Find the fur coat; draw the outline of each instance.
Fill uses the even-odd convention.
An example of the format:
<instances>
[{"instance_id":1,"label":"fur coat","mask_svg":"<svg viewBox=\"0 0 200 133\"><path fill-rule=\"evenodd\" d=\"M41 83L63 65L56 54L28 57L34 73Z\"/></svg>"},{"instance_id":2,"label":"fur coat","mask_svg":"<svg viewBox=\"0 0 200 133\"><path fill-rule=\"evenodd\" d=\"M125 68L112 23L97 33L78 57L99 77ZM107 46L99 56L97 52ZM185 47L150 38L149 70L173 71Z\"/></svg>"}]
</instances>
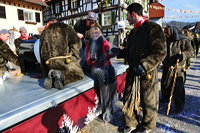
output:
<instances>
[{"instance_id":1,"label":"fur coat","mask_svg":"<svg viewBox=\"0 0 200 133\"><path fill-rule=\"evenodd\" d=\"M9 61L19 66L20 65L18 56L15 55L10 48L7 43L3 42L0 38L0 70L6 70L5 67L6 63Z\"/></svg>"},{"instance_id":2,"label":"fur coat","mask_svg":"<svg viewBox=\"0 0 200 133\"><path fill-rule=\"evenodd\" d=\"M60 79L62 84L66 85L72 82L83 79L84 75L79 63L79 51L81 46L80 41L76 33L69 25L62 23L53 23L55 24L51 24L48 28L44 30L41 36L41 51L40 56L41 54L41 59L42 69L45 77L52 78L50 73L50 70L57 70L61 72L61 75L62 79ZM55 57L59 57L61 56L69 56L70 62L66 63L66 58L55 59L49 60L51 58ZM54 83L54 86L48 86L44 88L49 88L53 87L57 88ZM48 59L49 61L50 62L46 63L45 63Z\"/></svg>"},{"instance_id":3,"label":"fur coat","mask_svg":"<svg viewBox=\"0 0 200 133\"><path fill-rule=\"evenodd\" d=\"M136 120L134 116L138 115L140 111L140 102L142 103L143 111L143 123L146 123L143 126L150 128L155 128L156 124L157 117L158 101L158 79L157 68L158 64L162 62L166 55L166 43L164 33L162 29L158 24L151 22L146 21L139 27L135 29L132 29L128 37L126 51L126 55L129 67L127 72L125 89L124 94L124 104L123 111L125 115L125 122L127 126L133 126L133 127L137 125ZM138 76L134 75L133 68L139 64L141 64L145 69L148 75L151 75L147 77L147 75Z\"/></svg>"}]
</instances>

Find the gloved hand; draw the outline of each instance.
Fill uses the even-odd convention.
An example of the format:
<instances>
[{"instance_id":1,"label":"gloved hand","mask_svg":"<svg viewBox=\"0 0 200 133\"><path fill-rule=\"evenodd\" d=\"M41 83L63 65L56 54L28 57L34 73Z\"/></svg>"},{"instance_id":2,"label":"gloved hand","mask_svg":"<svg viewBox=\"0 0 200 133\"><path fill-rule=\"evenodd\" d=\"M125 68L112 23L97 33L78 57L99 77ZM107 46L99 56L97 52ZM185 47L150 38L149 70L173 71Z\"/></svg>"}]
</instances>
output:
<instances>
[{"instance_id":1,"label":"gloved hand","mask_svg":"<svg viewBox=\"0 0 200 133\"><path fill-rule=\"evenodd\" d=\"M120 48L116 47L112 47L114 48L111 48L111 52L110 53L111 57L114 57L118 55L120 51Z\"/></svg>"},{"instance_id":2,"label":"gloved hand","mask_svg":"<svg viewBox=\"0 0 200 133\"><path fill-rule=\"evenodd\" d=\"M180 53L176 54L176 60L180 59L179 60L180 63L183 59L183 54L178 54Z\"/></svg>"},{"instance_id":3,"label":"gloved hand","mask_svg":"<svg viewBox=\"0 0 200 133\"><path fill-rule=\"evenodd\" d=\"M140 64L138 65L134 67L133 66L133 71L136 76L141 76L146 74L146 71L143 65Z\"/></svg>"}]
</instances>

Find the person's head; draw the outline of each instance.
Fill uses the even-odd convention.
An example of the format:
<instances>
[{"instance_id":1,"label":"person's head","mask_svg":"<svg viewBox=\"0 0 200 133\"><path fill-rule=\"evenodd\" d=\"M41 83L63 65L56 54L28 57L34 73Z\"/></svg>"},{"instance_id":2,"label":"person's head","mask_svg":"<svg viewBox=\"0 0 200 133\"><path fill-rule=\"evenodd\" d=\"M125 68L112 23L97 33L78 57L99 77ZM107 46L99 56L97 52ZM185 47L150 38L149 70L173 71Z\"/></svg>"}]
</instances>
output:
<instances>
[{"instance_id":1,"label":"person's head","mask_svg":"<svg viewBox=\"0 0 200 133\"><path fill-rule=\"evenodd\" d=\"M90 38L94 40L97 40L101 35L102 37L102 33L101 30L97 27L92 27L90 30Z\"/></svg>"},{"instance_id":2,"label":"person's head","mask_svg":"<svg viewBox=\"0 0 200 133\"><path fill-rule=\"evenodd\" d=\"M164 29L164 33L167 39L170 40L180 40L188 38L177 28L178 27L168 25L168 27L167 25Z\"/></svg>"},{"instance_id":3,"label":"person's head","mask_svg":"<svg viewBox=\"0 0 200 133\"><path fill-rule=\"evenodd\" d=\"M97 21L97 15L93 12L89 12L86 19L86 24L88 27L92 27L95 26L95 25Z\"/></svg>"},{"instance_id":4,"label":"person's head","mask_svg":"<svg viewBox=\"0 0 200 133\"><path fill-rule=\"evenodd\" d=\"M143 15L143 9L142 5L141 5L138 3L133 3L129 5L126 10L127 10L127 19L129 22L129 24L135 24L140 21Z\"/></svg>"},{"instance_id":5,"label":"person's head","mask_svg":"<svg viewBox=\"0 0 200 133\"><path fill-rule=\"evenodd\" d=\"M0 38L3 42L7 42L10 36L10 34L8 30L6 29L1 29L0 32Z\"/></svg>"},{"instance_id":6,"label":"person's head","mask_svg":"<svg viewBox=\"0 0 200 133\"><path fill-rule=\"evenodd\" d=\"M20 26L19 31L21 35L21 36L26 37L27 37L27 31L25 27L21 27Z\"/></svg>"},{"instance_id":7,"label":"person's head","mask_svg":"<svg viewBox=\"0 0 200 133\"><path fill-rule=\"evenodd\" d=\"M48 20L48 24L49 23L53 24L51 23L57 23L59 21L54 17L53 17Z\"/></svg>"},{"instance_id":8,"label":"person's head","mask_svg":"<svg viewBox=\"0 0 200 133\"><path fill-rule=\"evenodd\" d=\"M164 33L167 39L168 38L172 37L172 30L170 26L168 26L164 28Z\"/></svg>"}]
</instances>

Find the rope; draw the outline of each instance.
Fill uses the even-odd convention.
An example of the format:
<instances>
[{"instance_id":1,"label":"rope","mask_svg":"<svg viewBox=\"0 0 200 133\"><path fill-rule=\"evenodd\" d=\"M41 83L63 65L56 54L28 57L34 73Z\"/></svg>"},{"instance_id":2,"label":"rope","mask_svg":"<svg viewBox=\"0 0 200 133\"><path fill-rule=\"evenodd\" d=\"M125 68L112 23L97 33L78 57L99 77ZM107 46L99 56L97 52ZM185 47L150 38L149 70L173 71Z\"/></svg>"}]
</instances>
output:
<instances>
[{"instance_id":1,"label":"rope","mask_svg":"<svg viewBox=\"0 0 200 133\"><path fill-rule=\"evenodd\" d=\"M70 57L73 55L69 55L65 56L60 56L52 57L45 61L46 65L47 63L48 65L50 60L61 59L66 59L66 62L67 64L71 62L71 61Z\"/></svg>"}]
</instances>

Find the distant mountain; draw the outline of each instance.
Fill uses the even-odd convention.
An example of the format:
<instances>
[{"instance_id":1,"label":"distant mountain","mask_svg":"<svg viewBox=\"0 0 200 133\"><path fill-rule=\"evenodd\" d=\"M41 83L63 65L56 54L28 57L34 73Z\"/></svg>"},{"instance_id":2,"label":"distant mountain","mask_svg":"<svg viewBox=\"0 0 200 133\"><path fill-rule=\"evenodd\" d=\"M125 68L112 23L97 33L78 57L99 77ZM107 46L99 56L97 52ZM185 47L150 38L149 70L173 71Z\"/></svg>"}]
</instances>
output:
<instances>
[{"instance_id":1,"label":"distant mountain","mask_svg":"<svg viewBox=\"0 0 200 133\"><path fill-rule=\"evenodd\" d=\"M180 30L184 27L187 26L191 27L195 25L194 21L193 23L186 22L172 21L171 21L167 23L163 23L163 26L170 25L172 25L176 27Z\"/></svg>"}]
</instances>

